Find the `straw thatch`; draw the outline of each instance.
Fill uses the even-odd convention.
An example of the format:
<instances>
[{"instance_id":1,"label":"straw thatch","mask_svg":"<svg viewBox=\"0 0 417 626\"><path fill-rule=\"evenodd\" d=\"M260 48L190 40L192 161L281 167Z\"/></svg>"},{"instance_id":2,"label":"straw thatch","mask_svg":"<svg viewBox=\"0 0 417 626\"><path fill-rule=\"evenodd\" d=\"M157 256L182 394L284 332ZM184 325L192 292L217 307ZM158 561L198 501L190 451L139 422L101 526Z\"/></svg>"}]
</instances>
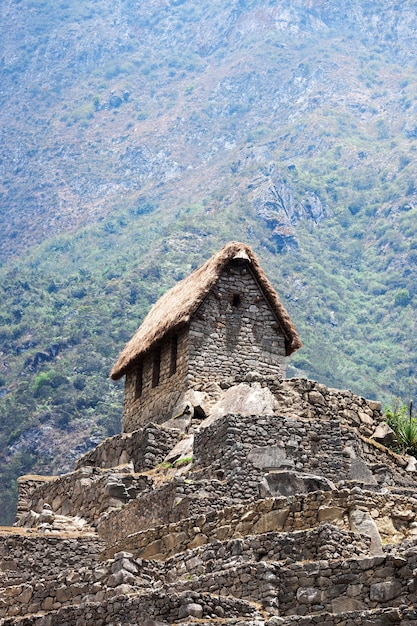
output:
<instances>
[{"instance_id":1,"label":"straw thatch","mask_svg":"<svg viewBox=\"0 0 417 626\"><path fill-rule=\"evenodd\" d=\"M167 334L188 323L193 315L217 281L222 271L230 260L237 258L243 258L248 260L253 273L258 282L276 317L285 339L286 355L290 355L302 345L286 310L281 304L276 293L259 264L258 260L250 247L242 243L231 242L190 275L178 283L161 297L152 308L135 334L122 351L110 374L111 378L115 380L120 378L138 361L140 357Z\"/></svg>"}]
</instances>

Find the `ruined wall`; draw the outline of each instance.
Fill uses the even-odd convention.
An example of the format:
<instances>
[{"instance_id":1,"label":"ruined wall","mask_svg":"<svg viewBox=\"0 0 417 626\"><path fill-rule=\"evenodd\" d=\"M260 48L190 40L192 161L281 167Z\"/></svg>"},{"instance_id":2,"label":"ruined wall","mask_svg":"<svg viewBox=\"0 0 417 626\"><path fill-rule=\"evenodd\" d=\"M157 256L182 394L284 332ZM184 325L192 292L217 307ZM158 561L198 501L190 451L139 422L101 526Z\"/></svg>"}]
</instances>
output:
<instances>
[{"instance_id":1,"label":"ruined wall","mask_svg":"<svg viewBox=\"0 0 417 626\"><path fill-rule=\"evenodd\" d=\"M252 496L259 494L259 484L264 475L271 470L283 469L329 477L335 482L346 478L346 469L342 452L340 425L338 420L330 420L324 425L322 421L316 420L304 421L277 415L252 416L228 415L196 433L194 447L194 465L209 468L209 472L224 471L224 476L231 486L233 492L241 492L241 498L252 491Z\"/></svg>"},{"instance_id":2,"label":"ruined wall","mask_svg":"<svg viewBox=\"0 0 417 626\"><path fill-rule=\"evenodd\" d=\"M183 584L183 588L199 589L203 588L213 594L230 595L240 598L250 598L261 603L265 607L274 609L280 616L293 615L304 615L325 610L335 613L353 610L366 610L403 604L408 605L414 601L414 595L417 588L417 581L413 572L417 563L417 552L413 550L404 554L403 558L387 556L359 559L318 561L310 563L295 562L290 564L275 563L271 564L263 562L238 565L223 572L210 574ZM177 589L181 591L181 586L177 585Z\"/></svg>"},{"instance_id":3,"label":"ruined wall","mask_svg":"<svg viewBox=\"0 0 417 626\"><path fill-rule=\"evenodd\" d=\"M347 390L341 390L330 388L316 381L303 378L296 378L285 380L278 380L271 377L264 379L264 384L269 386L277 400L278 406L277 412L283 415L291 415L304 419L338 418L342 426L355 427L363 435L370 436L379 422L383 419L381 403L358 396Z\"/></svg>"},{"instance_id":4,"label":"ruined wall","mask_svg":"<svg viewBox=\"0 0 417 626\"><path fill-rule=\"evenodd\" d=\"M179 431L172 429L165 429L155 424L151 423L142 429L128 433L122 433L109 438L81 457L76 464L76 469L90 466L102 468L111 468L122 464L133 463L135 472L145 471L151 469L163 461L165 457L178 441L181 435Z\"/></svg>"},{"instance_id":5,"label":"ruined wall","mask_svg":"<svg viewBox=\"0 0 417 626\"><path fill-rule=\"evenodd\" d=\"M248 561L254 562L263 561L293 561L316 560L334 558L348 558L369 556L370 539L349 531L343 530L328 523L323 523L318 528L292 532L268 532L261 535L249 535L242 538L237 538L224 541L216 541L191 550L187 549L166 560L161 569L160 576L164 576L168 580L172 580L182 577L188 579L190 575L199 576L217 571L221 571L234 566L237 560L241 562Z\"/></svg>"},{"instance_id":6,"label":"ruined wall","mask_svg":"<svg viewBox=\"0 0 417 626\"><path fill-rule=\"evenodd\" d=\"M244 374L254 369L262 375L271 375L280 378L285 377L285 349L284 338L277 326L277 321L247 264L239 262L231 262L225 269L215 286L206 298L191 321L189 339L189 379L191 384L212 381L218 382Z\"/></svg>"},{"instance_id":7,"label":"ruined wall","mask_svg":"<svg viewBox=\"0 0 417 626\"><path fill-rule=\"evenodd\" d=\"M152 489L152 482L144 475L138 475L94 468L86 467L71 473L56 477L52 480L46 480L42 477L21 477L18 482L19 490L17 521L18 525L32 526L37 524L36 516L32 513L40 514L47 503L50 507L53 514L76 517L80 516L90 524L94 526L102 514L110 508L118 508L130 500L137 497L138 493Z\"/></svg>"},{"instance_id":8,"label":"ruined wall","mask_svg":"<svg viewBox=\"0 0 417 626\"><path fill-rule=\"evenodd\" d=\"M276 478L284 472L317 475L333 482L346 481L377 487L393 486L414 487L415 477L405 470L403 459L380 447L350 429L341 426L338 412L329 413L331 417L314 419L310 417L307 421L294 416L276 415L251 416L229 415L219 419L210 426L196 433L194 444L194 466L205 468L200 475L221 477L229 483L231 493L238 494L242 500L265 495L265 491L260 491L260 483L266 481L273 488L274 473ZM299 480L294 486L302 492L302 486ZM324 481L316 488L325 488ZM268 495L279 495L272 491Z\"/></svg>"},{"instance_id":9,"label":"ruined wall","mask_svg":"<svg viewBox=\"0 0 417 626\"><path fill-rule=\"evenodd\" d=\"M172 336L167 336L157 349L160 349L159 382L155 385L154 377L154 366L155 350L145 354L141 365L129 371L126 376L125 384L122 426L124 432L130 432L140 428L150 421L160 423L168 419L181 394L186 387L186 378L188 363L188 329L183 329L177 333L176 360L176 370L173 374L171 370L172 352ZM142 390L138 398L137 385L138 367L141 367L142 375Z\"/></svg>"},{"instance_id":10,"label":"ruined wall","mask_svg":"<svg viewBox=\"0 0 417 626\"><path fill-rule=\"evenodd\" d=\"M199 604L203 609L203 614L206 619L215 615L237 617L244 616L253 620L261 617L255 607L246 601L235 598L213 597L206 593L191 591L187 594L178 594L171 591L161 590L139 595L117 595L99 600L91 599L87 605L63 606L62 602L55 600L56 596L49 596L45 599L52 610L46 617L41 615L37 616L23 617L19 622L19 626L37 626L54 625L77 626L103 626L122 623L127 626L149 623L149 619L158 620L158 623L169 624L176 623L180 618L182 626L192 626L196 621L185 622L183 618L188 616L187 607L191 602ZM2 626L16 626L15 617L10 617L2 620ZM58 590L58 597L66 597L63 590ZM96 588L100 587L100 581L96 581ZM93 596L101 592L96 592ZM29 595L30 591L25 592Z\"/></svg>"},{"instance_id":11,"label":"ruined wall","mask_svg":"<svg viewBox=\"0 0 417 626\"><path fill-rule=\"evenodd\" d=\"M119 511L110 511L100 519L97 529L98 533L110 546L124 539L126 534L124 529L129 527L129 533L137 532L153 526L175 523L181 520L201 513L208 514L212 511L221 510L227 504L233 504L233 499L229 497L229 490L227 485L217 480L192 482L177 478L158 489L142 495L140 499L131 501Z\"/></svg>"},{"instance_id":12,"label":"ruined wall","mask_svg":"<svg viewBox=\"0 0 417 626\"><path fill-rule=\"evenodd\" d=\"M273 531L289 532L317 527L322 522L336 523L340 527L350 531L349 515L352 510L357 509L367 511L374 521L383 540L391 540L395 537L399 541L409 537L417 537L417 529L415 521L417 517L417 500L409 496L373 493L356 488L354 493L347 489L328 492L317 492L291 497L268 498L244 504L226 505L206 513L202 511L185 519L181 519L175 522L160 520L160 524L144 529L143 522L136 525L136 520L141 513L137 502L131 502L119 512L120 527L117 527L117 513L111 513L98 529L100 534L107 542L111 546L113 538L118 541L117 546L108 548L105 553L107 558L119 550L127 550L142 558L165 559L179 552L213 542ZM121 527L127 523L131 534L128 538L121 531ZM192 502L189 510L194 511Z\"/></svg>"},{"instance_id":13,"label":"ruined wall","mask_svg":"<svg viewBox=\"0 0 417 626\"><path fill-rule=\"evenodd\" d=\"M99 553L104 549L105 543L97 537L92 536L80 537L46 535L42 536L25 535L15 533L2 536L0 546L0 579L4 585L20 584L29 581L34 577L56 576L70 569L77 569L81 566L93 568L99 564Z\"/></svg>"}]
</instances>

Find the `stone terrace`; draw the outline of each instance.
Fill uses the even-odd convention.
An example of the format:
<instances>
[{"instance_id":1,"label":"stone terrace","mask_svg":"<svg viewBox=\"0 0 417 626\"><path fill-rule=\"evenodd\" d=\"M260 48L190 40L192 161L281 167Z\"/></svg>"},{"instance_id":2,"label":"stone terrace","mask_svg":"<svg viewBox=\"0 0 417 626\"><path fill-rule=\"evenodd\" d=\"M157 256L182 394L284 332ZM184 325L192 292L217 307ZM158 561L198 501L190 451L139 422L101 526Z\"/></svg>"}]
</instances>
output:
<instances>
[{"instance_id":1,"label":"stone terrace","mask_svg":"<svg viewBox=\"0 0 417 626\"><path fill-rule=\"evenodd\" d=\"M206 413L200 408L176 429L175 420L146 425L143 429L111 438L80 459L74 472L60 477L23 477L20 481L18 522L22 527L1 535L0 564L0 625L73 626L115 624L165 626L172 624L238 624L242 626L317 625L417 626L414 600L417 589L417 506L415 478L409 459L396 455L371 437L382 418L380 405L344 391L332 390L312 381L262 379L253 372L243 381L231 380L210 399L202 387ZM258 414L253 412L253 398L271 399Z\"/></svg>"}]
</instances>

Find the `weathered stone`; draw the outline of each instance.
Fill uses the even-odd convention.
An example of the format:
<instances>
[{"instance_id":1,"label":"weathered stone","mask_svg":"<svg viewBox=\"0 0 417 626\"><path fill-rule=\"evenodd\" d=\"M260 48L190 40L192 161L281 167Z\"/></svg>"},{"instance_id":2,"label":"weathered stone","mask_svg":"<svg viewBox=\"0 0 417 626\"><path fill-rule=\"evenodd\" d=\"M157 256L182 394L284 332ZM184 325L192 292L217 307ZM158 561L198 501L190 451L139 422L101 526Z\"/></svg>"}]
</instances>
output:
<instances>
[{"instance_id":1,"label":"weathered stone","mask_svg":"<svg viewBox=\"0 0 417 626\"><path fill-rule=\"evenodd\" d=\"M261 515L259 519L253 527L251 532L258 533L264 533L275 530L279 530L283 528L286 520L289 514L289 508L285 508L277 510L273 510Z\"/></svg>"},{"instance_id":2,"label":"weathered stone","mask_svg":"<svg viewBox=\"0 0 417 626\"><path fill-rule=\"evenodd\" d=\"M316 391L310 391L308 395L308 399L310 403L314 405L318 404L319 405L323 405L325 404L325 400L323 396L320 392Z\"/></svg>"},{"instance_id":3,"label":"weathered stone","mask_svg":"<svg viewBox=\"0 0 417 626\"><path fill-rule=\"evenodd\" d=\"M273 496L292 496L301 493L307 493L311 491L317 491L322 490L327 491L335 488L334 484L328 479L320 476L310 475L287 471L274 471L265 475L260 487L261 493L264 497Z\"/></svg>"},{"instance_id":4,"label":"weathered stone","mask_svg":"<svg viewBox=\"0 0 417 626\"><path fill-rule=\"evenodd\" d=\"M362 423L367 425L372 426L374 425L374 421L372 417L367 413L364 411L358 411L358 415L361 422Z\"/></svg>"},{"instance_id":5,"label":"weathered stone","mask_svg":"<svg viewBox=\"0 0 417 626\"><path fill-rule=\"evenodd\" d=\"M180 460L186 458L192 459L193 455L194 443L194 434L190 434L183 437L166 456L164 460L166 462L171 462Z\"/></svg>"},{"instance_id":6,"label":"weathered stone","mask_svg":"<svg viewBox=\"0 0 417 626\"><path fill-rule=\"evenodd\" d=\"M277 401L271 392L268 387L261 387L260 383L247 384L241 382L239 385L233 386L225 391L222 398L211 407L209 417L201 423L201 427L207 427L220 418L229 413L236 413L242 415L253 415L260 414L265 415L274 413L277 406Z\"/></svg>"},{"instance_id":7,"label":"weathered stone","mask_svg":"<svg viewBox=\"0 0 417 626\"><path fill-rule=\"evenodd\" d=\"M350 511L349 517L351 529L371 539L370 552L373 555L383 554L382 541L376 524L369 514L369 513L356 508Z\"/></svg>"},{"instance_id":8,"label":"weathered stone","mask_svg":"<svg viewBox=\"0 0 417 626\"><path fill-rule=\"evenodd\" d=\"M256 467L260 469L277 469L283 467L293 467L294 463L292 459L287 459L287 456L285 448L277 446L266 446L262 447L257 447L251 448L247 456L248 460Z\"/></svg>"},{"instance_id":9,"label":"weathered stone","mask_svg":"<svg viewBox=\"0 0 417 626\"><path fill-rule=\"evenodd\" d=\"M355 598L343 596L331 600L331 607L332 613L337 614L345 614L352 611L361 611L366 609L367 607L366 603Z\"/></svg>"},{"instance_id":10,"label":"weathered stone","mask_svg":"<svg viewBox=\"0 0 417 626\"><path fill-rule=\"evenodd\" d=\"M64 603L68 601L71 597L71 592L70 587L66 586L64 587L60 587L56 589L55 594L55 598L57 602Z\"/></svg>"},{"instance_id":11,"label":"weathered stone","mask_svg":"<svg viewBox=\"0 0 417 626\"><path fill-rule=\"evenodd\" d=\"M350 466L349 478L355 481L370 485L376 485L377 482L371 471L368 466L364 460L357 458L353 458L355 459L351 459Z\"/></svg>"},{"instance_id":12,"label":"weathered stone","mask_svg":"<svg viewBox=\"0 0 417 626\"><path fill-rule=\"evenodd\" d=\"M321 506L318 510L318 516L319 522L323 522L327 521L332 522L342 522L346 510L340 507L331 506L333 507L325 506Z\"/></svg>"},{"instance_id":13,"label":"weathered stone","mask_svg":"<svg viewBox=\"0 0 417 626\"><path fill-rule=\"evenodd\" d=\"M405 470L408 472L413 472L411 473L417 472L417 459L413 456L409 456L407 457L408 463Z\"/></svg>"},{"instance_id":14,"label":"weathered stone","mask_svg":"<svg viewBox=\"0 0 417 626\"><path fill-rule=\"evenodd\" d=\"M202 618L203 614L203 608L200 604L194 603L190 603L180 607L178 615L180 619L187 617L194 617L198 619Z\"/></svg>"},{"instance_id":15,"label":"weathered stone","mask_svg":"<svg viewBox=\"0 0 417 626\"><path fill-rule=\"evenodd\" d=\"M135 574L139 571L137 567L129 558L123 557L124 558L119 558L113 563L112 568L112 572L115 573L119 572L120 570L124 570L133 574Z\"/></svg>"},{"instance_id":16,"label":"weathered stone","mask_svg":"<svg viewBox=\"0 0 417 626\"><path fill-rule=\"evenodd\" d=\"M25 587L22 591L16 598L16 600L22 604L28 604L30 601L32 597L33 593L33 588L30 584L29 586Z\"/></svg>"},{"instance_id":17,"label":"weathered stone","mask_svg":"<svg viewBox=\"0 0 417 626\"><path fill-rule=\"evenodd\" d=\"M370 599L374 601L381 602L386 602L392 600L400 595L401 591L401 585L399 581L388 580L383 582L371 584L370 589Z\"/></svg>"},{"instance_id":18,"label":"weathered stone","mask_svg":"<svg viewBox=\"0 0 417 626\"><path fill-rule=\"evenodd\" d=\"M321 600L322 594L321 589L313 588L298 588L296 595L298 602L305 604L319 604Z\"/></svg>"},{"instance_id":19,"label":"weathered stone","mask_svg":"<svg viewBox=\"0 0 417 626\"><path fill-rule=\"evenodd\" d=\"M395 433L391 427L385 422L381 422L376 428L372 434L372 438L386 446L390 446L396 439Z\"/></svg>"},{"instance_id":20,"label":"weathered stone","mask_svg":"<svg viewBox=\"0 0 417 626\"><path fill-rule=\"evenodd\" d=\"M135 585L136 579L134 575L128 571L124 570L120 570L108 577L107 585L110 587L117 587L122 584Z\"/></svg>"}]
</instances>

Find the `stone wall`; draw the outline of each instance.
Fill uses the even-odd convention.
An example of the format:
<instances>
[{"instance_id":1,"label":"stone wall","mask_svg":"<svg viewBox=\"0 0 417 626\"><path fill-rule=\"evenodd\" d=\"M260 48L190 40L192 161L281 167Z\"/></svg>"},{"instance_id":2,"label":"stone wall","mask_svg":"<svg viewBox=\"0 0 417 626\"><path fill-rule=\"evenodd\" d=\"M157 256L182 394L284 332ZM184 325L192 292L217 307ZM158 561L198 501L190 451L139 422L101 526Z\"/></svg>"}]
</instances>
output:
<instances>
[{"instance_id":1,"label":"stone wall","mask_svg":"<svg viewBox=\"0 0 417 626\"><path fill-rule=\"evenodd\" d=\"M199 576L218 571L222 571L235 566L236 562L281 561L291 562L309 560L334 559L369 556L370 544L370 538L342 529L328 523L323 523L319 527L302 531L288 532L277 532L273 531L258 535L253 535L222 541L217 540L197 548L186 550L166 560L160 574L168 581L193 575Z\"/></svg>"},{"instance_id":2,"label":"stone wall","mask_svg":"<svg viewBox=\"0 0 417 626\"><path fill-rule=\"evenodd\" d=\"M108 623L117 612L118 619L123 614L123 623L145 621L145 617L163 619L169 623L191 615L190 608L198 609L198 617L222 617L227 609L229 619L234 615L261 616L247 602L258 603L270 614L282 616L304 615L327 611L337 614L358 610L365 611L412 604L417 588L416 571L417 551L414 547L401 554L350 559L338 558L315 560L293 560L291 548L285 561L269 563L263 560L243 560L235 549L235 561L230 560L223 569L208 572L206 566L199 571L192 563L187 580L177 580L177 573L169 561L164 565L166 579L171 577L171 583L161 583L161 566L136 559L123 552L116 555L113 561L104 563L94 569L80 568L68 571L57 578L52 586L42 577L32 584L17 585L1 590L0 617L21 615L29 608L32 613L39 611L57 611L38 624L74 624L72 615L89 619L88 624ZM159 590L150 590L146 580L149 575L158 580ZM134 616L129 612L135 600L139 600L141 609ZM268 537L259 537L260 545L267 545ZM321 530L325 535L331 528L325 525ZM238 547L234 541L232 549ZM1 623L8 624L7 618Z\"/></svg>"},{"instance_id":3,"label":"stone wall","mask_svg":"<svg viewBox=\"0 0 417 626\"><path fill-rule=\"evenodd\" d=\"M415 487L416 473L407 471L407 460L374 441L354 432L350 429L343 427L342 431L343 453L346 458L349 471L347 479L359 483L376 486L380 488L406 487L411 489Z\"/></svg>"},{"instance_id":4,"label":"stone wall","mask_svg":"<svg viewBox=\"0 0 417 626\"><path fill-rule=\"evenodd\" d=\"M341 390L329 388L322 384L312 380L300 378L281 380L271 377L264 378L263 384L268 385L273 392L278 404L277 413L284 415L292 415L302 419L323 419L338 418L342 426L355 427L362 434L369 437L373 432L377 424L383 419L381 403L358 396L347 390Z\"/></svg>"},{"instance_id":5,"label":"stone wall","mask_svg":"<svg viewBox=\"0 0 417 626\"><path fill-rule=\"evenodd\" d=\"M401 557L385 556L359 559L339 560L328 560L312 562L297 562L286 564L277 563L271 564L263 562L238 565L224 572L205 575L183 584L183 588L199 589L203 588L212 594L231 595L236 597L254 600L281 616L296 614L303 615L323 610L338 613L353 610L366 610L391 606L408 605L414 601L417 584L415 572L417 561L417 550L407 552ZM181 591L181 586L177 584L177 589Z\"/></svg>"},{"instance_id":6,"label":"stone wall","mask_svg":"<svg viewBox=\"0 0 417 626\"><path fill-rule=\"evenodd\" d=\"M162 486L159 490L151 491L141 496L140 500L134 500L126 505L120 510L109 512L101 518L97 526L97 530L110 546L124 539L126 534L124 529L128 527L130 533L138 532L155 525L175 523L184 518L188 518L201 512L207 513L222 509L226 504L230 505L237 501L229 497L229 490L227 485L217 480L192 482L186 481L182 478L176 478Z\"/></svg>"},{"instance_id":7,"label":"stone wall","mask_svg":"<svg viewBox=\"0 0 417 626\"><path fill-rule=\"evenodd\" d=\"M183 391L187 388L186 377L188 366L188 327L178 332L177 336L177 348L176 371L172 374L171 367L171 336L166 337L155 349L144 355L141 364L127 373L125 381L124 401L122 422L123 432L130 432L140 428L150 421L160 423L167 419ZM156 386L153 380L155 350L161 350L159 380ZM141 396L137 396L137 384L138 366L142 372L142 387Z\"/></svg>"},{"instance_id":8,"label":"stone wall","mask_svg":"<svg viewBox=\"0 0 417 626\"><path fill-rule=\"evenodd\" d=\"M367 512L376 525L383 541L400 541L408 537L417 537L417 500L408 496L376 493L355 488L354 490L345 489L328 492L318 492L290 497L268 498L248 503L222 507L215 511L193 515L180 521L157 525L144 530L135 523L135 515L138 511L135 502L130 503L119 513L122 525L126 524L132 534L127 537L117 529L117 515L112 513L104 519L98 530L100 535L109 542L105 555L107 559L120 550L127 550L142 558L165 559L177 553L216 541L232 540L244 536L274 531L289 532L317 527L320 523L328 522L337 524L339 528L350 530L350 513L357 509ZM111 548L113 534L118 543ZM130 508L128 516L124 517Z\"/></svg>"},{"instance_id":9,"label":"stone wall","mask_svg":"<svg viewBox=\"0 0 417 626\"><path fill-rule=\"evenodd\" d=\"M109 623L108 616L112 614L112 598L119 598L119 602L113 607L119 617L122 608L124 624L133 599L140 599L140 609L135 615L137 624L137 618L155 617L170 620L176 620L191 614L187 610L191 603L199 602L199 610L208 617L221 616L227 611L231 616L255 615L257 611L244 600L211 597L203 592L176 593L175 586L171 590L167 584L161 594L162 581L165 577L164 564L140 559L134 559L131 554L124 552L117 553L114 559L99 563L94 559L85 568L82 556L77 549L78 562L74 562L74 557L59 571L53 568L49 572L40 570L26 581L0 588L0 619L2 624L7 623L7 617L17 617L28 613L48 612L49 616L43 624L68 624L67 616L73 614L79 616L83 612L90 617L89 626L102 616L107 617L105 623ZM105 612L98 610L98 614L89 614L89 610L99 606L108 607ZM39 540L38 548L46 543ZM159 596L154 587L160 588ZM130 598L125 594L134 594Z\"/></svg>"},{"instance_id":10,"label":"stone wall","mask_svg":"<svg viewBox=\"0 0 417 626\"><path fill-rule=\"evenodd\" d=\"M285 346L284 337L278 326L277 321L251 271L246 263L231 261L190 322L189 345L189 380L191 385L210 382L220 382L236 376L242 376L252 369L263 375L271 375L281 378L285 377Z\"/></svg>"},{"instance_id":11,"label":"stone wall","mask_svg":"<svg viewBox=\"0 0 417 626\"><path fill-rule=\"evenodd\" d=\"M222 472L233 494L239 494L240 498L259 497L260 483L268 472L275 470L287 470L329 477L336 482L347 478L346 459L343 455L340 425L338 419L329 419L324 425L322 421L312 419L307 422L293 417L289 418L277 415L253 416L228 415L196 433L194 445L194 462L197 467L207 468L208 475Z\"/></svg>"},{"instance_id":12,"label":"stone wall","mask_svg":"<svg viewBox=\"0 0 417 626\"><path fill-rule=\"evenodd\" d=\"M3 583L11 584L24 583L35 577L56 576L72 568L76 569L81 566L93 568L98 565L100 552L104 549L105 543L97 537L90 536L82 537L39 535L38 536L17 534L2 535L0 546L0 578Z\"/></svg>"},{"instance_id":13,"label":"stone wall","mask_svg":"<svg viewBox=\"0 0 417 626\"><path fill-rule=\"evenodd\" d=\"M74 472L57 477L53 480L46 480L42 477L24 476L18 480L19 494L17 520L17 525L34 526L39 522L35 514L39 514L43 511L45 503L50 506L52 513L72 517L76 516L81 517L89 523L95 525L104 512L112 508L119 508L128 501L137 497L138 493L152 489L152 481L146 475L137 475L115 470L102 470L91 467L84 467Z\"/></svg>"},{"instance_id":14,"label":"stone wall","mask_svg":"<svg viewBox=\"0 0 417 626\"><path fill-rule=\"evenodd\" d=\"M117 596L97 602L91 601L86 605L66 606L51 612L46 616L32 616L19 620L19 626L105 626L109 624L120 624L122 618L124 626L135 626L142 624L156 625L156 623L148 620L155 620L163 626L175 623L180 619L183 626L188 626L184 619L190 615L190 605L197 605L202 608L202 617L211 618L227 615L231 617L246 617L252 620L262 617L255 607L246 601L234 598L214 597L207 593L190 591L182 594L167 591L156 591L151 593L131 596ZM15 626L16 622L14 617L2 620L2 626Z\"/></svg>"},{"instance_id":15,"label":"stone wall","mask_svg":"<svg viewBox=\"0 0 417 626\"><path fill-rule=\"evenodd\" d=\"M122 433L107 439L91 451L80 458L76 465L76 469L89 466L101 468L109 468L128 463L133 463L135 472L145 471L153 468L162 462L168 453L178 441L181 435L179 431L163 428L151 423L142 429L128 433Z\"/></svg>"}]
</instances>

